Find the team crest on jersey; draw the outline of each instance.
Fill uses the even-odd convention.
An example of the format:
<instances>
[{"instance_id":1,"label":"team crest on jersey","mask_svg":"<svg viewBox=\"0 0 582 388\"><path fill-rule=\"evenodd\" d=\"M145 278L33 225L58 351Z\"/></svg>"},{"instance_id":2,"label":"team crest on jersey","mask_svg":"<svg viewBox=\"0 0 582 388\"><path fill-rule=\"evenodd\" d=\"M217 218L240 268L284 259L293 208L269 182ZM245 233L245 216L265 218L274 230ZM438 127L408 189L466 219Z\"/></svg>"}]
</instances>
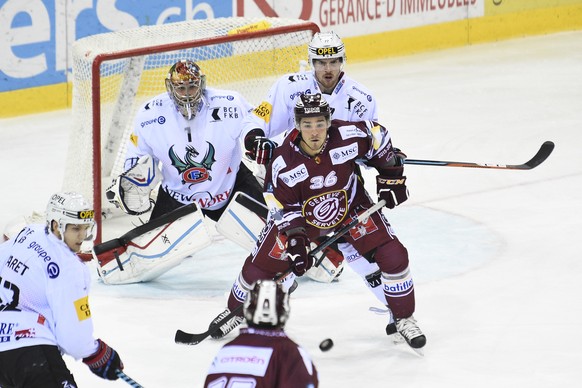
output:
<instances>
[{"instance_id":1,"label":"team crest on jersey","mask_svg":"<svg viewBox=\"0 0 582 388\"><path fill-rule=\"evenodd\" d=\"M303 215L308 223L320 229L327 229L332 228L340 224L346 217L348 209L348 205L347 194L345 190L340 190L317 195L310 198L303 204Z\"/></svg>"},{"instance_id":2,"label":"team crest on jersey","mask_svg":"<svg viewBox=\"0 0 582 388\"><path fill-rule=\"evenodd\" d=\"M211 143L207 142L209 146L205 155L199 163L195 159L200 153L191 145L186 145L186 153L183 160L174 152L174 146L171 147L169 151L169 157L173 165L181 175L183 184L188 184L190 188L191 185L203 182L212 179L209 173L214 162L215 149Z\"/></svg>"}]
</instances>

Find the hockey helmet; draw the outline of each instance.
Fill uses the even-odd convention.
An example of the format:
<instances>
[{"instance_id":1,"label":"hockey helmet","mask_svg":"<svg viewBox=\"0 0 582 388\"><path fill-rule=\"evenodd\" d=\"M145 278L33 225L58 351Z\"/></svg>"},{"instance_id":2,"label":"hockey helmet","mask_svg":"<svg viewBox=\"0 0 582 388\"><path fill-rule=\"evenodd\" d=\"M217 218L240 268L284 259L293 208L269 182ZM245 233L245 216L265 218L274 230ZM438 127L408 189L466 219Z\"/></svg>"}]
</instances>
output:
<instances>
[{"instance_id":1,"label":"hockey helmet","mask_svg":"<svg viewBox=\"0 0 582 388\"><path fill-rule=\"evenodd\" d=\"M314 35L308 46L308 57L310 65L314 66L313 60L317 60L339 58L342 62L342 67L347 59L344 44L337 34L332 31L328 32L321 32Z\"/></svg>"},{"instance_id":2,"label":"hockey helmet","mask_svg":"<svg viewBox=\"0 0 582 388\"><path fill-rule=\"evenodd\" d=\"M249 326L260 327L283 327L287 320L290 311L289 304L289 295L283 289L281 285L272 280L257 280L253 285L245 300L244 307L244 315Z\"/></svg>"},{"instance_id":3,"label":"hockey helmet","mask_svg":"<svg viewBox=\"0 0 582 388\"><path fill-rule=\"evenodd\" d=\"M330 120L331 115L331 111L329 105L319 92L316 94L306 94L300 95L297 101L294 109L295 121L297 127L298 127L301 119L307 117L324 116L326 120Z\"/></svg>"},{"instance_id":4,"label":"hockey helmet","mask_svg":"<svg viewBox=\"0 0 582 388\"><path fill-rule=\"evenodd\" d=\"M90 225L90 229L87 236L86 240L92 240L94 236L94 229L95 225L94 216L94 210L83 197L83 196L75 192L60 192L52 195L47 206L46 215L46 220L49 231L51 228L51 222L56 221L63 239L67 224L84 225Z\"/></svg>"},{"instance_id":5,"label":"hockey helmet","mask_svg":"<svg viewBox=\"0 0 582 388\"><path fill-rule=\"evenodd\" d=\"M200 68L194 61L188 60L182 60L172 65L165 80L166 90L176 105L181 114L187 119L192 119L195 115L206 86L206 77L202 72Z\"/></svg>"}]
</instances>

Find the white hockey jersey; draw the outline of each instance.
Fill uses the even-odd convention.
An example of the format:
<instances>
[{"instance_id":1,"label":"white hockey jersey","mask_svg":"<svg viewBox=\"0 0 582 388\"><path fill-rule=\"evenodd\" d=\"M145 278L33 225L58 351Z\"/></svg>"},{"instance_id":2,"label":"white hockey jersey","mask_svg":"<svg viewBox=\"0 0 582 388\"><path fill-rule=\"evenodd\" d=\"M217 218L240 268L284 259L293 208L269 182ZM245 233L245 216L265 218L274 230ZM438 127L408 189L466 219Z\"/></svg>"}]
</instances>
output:
<instances>
[{"instance_id":1,"label":"white hockey jersey","mask_svg":"<svg viewBox=\"0 0 582 388\"><path fill-rule=\"evenodd\" d=\"M312 94L321 93L331 107L332 113L332 118L347 121L378 120L376 101L368 89L354 80L342 73L336 86L331 94L323 94L315 78L313 71L288 74L282 77L271 87L267 99L254 109L252 113L245 119L244 128L245 134L256 128L262 129L267 137L272 139L291 129L295 128L294 117L294 109L298 96L305 94Z\"/></svg>"},{"instance_id":2,"label":"white hockey jersey","mask_svg":"<svg viewBox=\"0 0 582 388\"><path fill-rule=\"evenodd\" d=\"M165 93L159 95L150 100L141 108L136 116L126 156L125 170L131 167L139 157L148 154L161 162L162 180L161 185L167 193L180 203L186 204L195 203L200 209L214 210L223 208L231 194L242 158L242 140L247 133L242 131L242 121L253 108L239 93L232 91L206 88L195 117L187 121L176 108L171 98Z\"/></svg>"},{"instance_id":3,"label":"white hockey jersey","mask_svg":"<svg viewBox=\"0 0 582 388\"><path fill-rule=\"evenodd\" d=\"M45 226L40 224L26 226L15 238L0 244L0 352L16 348L35 345L57 345L61 351L77 359L84 358L97 352L98 343L93 336L93 324L88 301L88 296L91 279L89 269L67 245L53 234L47 231Z\"/></svg>"}]
</instances>

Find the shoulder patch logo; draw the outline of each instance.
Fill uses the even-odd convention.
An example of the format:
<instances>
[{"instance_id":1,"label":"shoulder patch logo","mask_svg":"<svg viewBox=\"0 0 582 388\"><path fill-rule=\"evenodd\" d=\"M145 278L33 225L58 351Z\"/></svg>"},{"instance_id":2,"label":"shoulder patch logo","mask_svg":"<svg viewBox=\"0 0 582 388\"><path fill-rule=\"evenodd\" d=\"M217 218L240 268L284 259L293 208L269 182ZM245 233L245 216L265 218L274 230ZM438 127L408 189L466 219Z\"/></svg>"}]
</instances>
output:
<instances>
[{"instance_id":1,"label":"shoulder patch logo","mask_svg":"<svg viewBox=\"0 0 582 388\"><path fill-rule=\"evenodd\" d=\"M269 123L272 110L272 106L268 101L264 101L252 111L258 117L265 121L267 123Z\"/></svg>"},{"instance_id":2,"label":"shoulder patch logo","mask_svg":"<svg viewBox=\"0 0 582 388\"><path fill-rule=\"evenodd\" d=\"M83 320L91 318L91 312L89 306L88 300L88 296L86 296L79 299L74 302L75 310L77 314L78 318L79 321L83 321Z\"/></svg>"}]
</instances>

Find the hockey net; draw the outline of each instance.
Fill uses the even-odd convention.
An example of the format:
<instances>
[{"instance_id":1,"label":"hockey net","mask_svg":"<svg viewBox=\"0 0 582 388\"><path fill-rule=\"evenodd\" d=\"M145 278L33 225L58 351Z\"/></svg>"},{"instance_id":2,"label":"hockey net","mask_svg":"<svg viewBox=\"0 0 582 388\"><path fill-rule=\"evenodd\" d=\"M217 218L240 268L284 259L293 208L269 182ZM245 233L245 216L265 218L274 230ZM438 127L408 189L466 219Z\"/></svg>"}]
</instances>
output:
<instances>
[{"instance_id":1,"label":"hockey net","mask_svg":"<svg viewBox=\"0 0 582 388\"><path fill-rule=\"evenodd\" d=\"M113 178L122 173L126 145L137 109L147 100L165 91L164 80L171 65L182 59L191 59L197 62L207 77L207 86L238 91L253 105L260 103L275 79L287 73L299 71L306 64L308 43L319 28L313 23L295 19L273 18L254 19L233 17L190 21L143 27L91 36L78 40L73 46L73 121L64 181L64 189L77 191L93 201L98 229L96 243L103 241L102 218L108 218L115 214L105 198L105 191Z\"/></svg>"}]
</instances>

